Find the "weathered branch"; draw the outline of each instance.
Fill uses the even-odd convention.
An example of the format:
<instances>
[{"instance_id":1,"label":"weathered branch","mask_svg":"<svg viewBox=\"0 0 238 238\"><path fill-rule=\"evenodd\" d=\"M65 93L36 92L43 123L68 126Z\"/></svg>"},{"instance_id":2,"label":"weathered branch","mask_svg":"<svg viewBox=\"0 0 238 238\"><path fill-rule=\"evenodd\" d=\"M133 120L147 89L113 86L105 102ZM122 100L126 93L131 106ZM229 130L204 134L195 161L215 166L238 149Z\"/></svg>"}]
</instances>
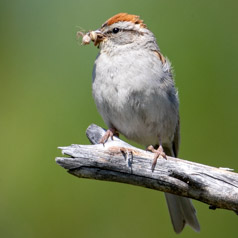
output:
<instances>
[{"instance_id":1,"label":"weathered branch","mask_svg":"<svg viewBox=\"0 0 238 238\"><path fill-rule=\"evenodd\" d=\"M149 188L188 197L201 201L210 205L210 208L221 208L231 210L238 212L238 174L223 168L217 168L172 157L168 157L168 159L159 159L155 169L152 173L151 166L153 158L153 153L139 149L130 145L116 137L112 140L110 138L105 145L97 144L102 135L105 133L105 130L95 125L90 125L86 133L92 145L73 145L65 147L59 147L64 154L71 157L62 157L56 158L56 162L71 174L81 178L87 178L101 180L120 182Z\"/></svg>"}]
</instances>

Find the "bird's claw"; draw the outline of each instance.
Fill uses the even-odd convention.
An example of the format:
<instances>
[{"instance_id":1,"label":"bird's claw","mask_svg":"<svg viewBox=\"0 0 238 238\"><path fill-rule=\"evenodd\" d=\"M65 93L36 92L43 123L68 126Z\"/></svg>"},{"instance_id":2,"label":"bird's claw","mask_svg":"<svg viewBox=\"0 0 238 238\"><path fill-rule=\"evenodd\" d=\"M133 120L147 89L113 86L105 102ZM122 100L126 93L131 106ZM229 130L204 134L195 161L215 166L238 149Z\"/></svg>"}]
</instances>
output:
<instances>
[{"instance_id":1,"label":"bird's claw","mask_svg":"<svg viewBox=\"0 0 238 238\"><path fill-rule=\"evenodd\" d=\"M109 128L106 132L102 137L99 142L99 143L104 145L108 140L110 137L112 141L113 140L113 136L116 135L118 135L117 131L113 128Z\"/></svg>"},{"instance_id":2,"label":"bird's claw","mask_svg":"<svg viewBox=\"0 0 238 238\"><path fill-rule=\"evenodd\" d=\"M160 145L158 149L156 149L151 145L147 147L147 150L153 152L154 154L154 158L152 162L152 171L154 171L154 169L157 163L157 159L160 157L165 158L163 159L167 159L166 155L163 149L162 145Z\"/></svg>"}]
</instances>

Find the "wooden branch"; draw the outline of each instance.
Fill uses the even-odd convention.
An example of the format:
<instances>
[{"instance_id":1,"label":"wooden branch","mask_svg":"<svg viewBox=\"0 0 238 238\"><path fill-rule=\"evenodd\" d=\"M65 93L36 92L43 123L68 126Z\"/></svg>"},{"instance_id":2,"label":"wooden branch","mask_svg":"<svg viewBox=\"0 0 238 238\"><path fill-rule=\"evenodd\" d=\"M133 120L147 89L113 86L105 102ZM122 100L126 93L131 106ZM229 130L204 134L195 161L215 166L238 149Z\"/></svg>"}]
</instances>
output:
<instances>
[{"instance_id":1,"label":"wooden branch","mask_svg":"<svg viewBox=\"0 0 238 238\"><path fill-rule=\"evenodd\" d=\"M56 162L71 174L81 178L86 178L109 181L120 182L144 187L188 197L209 204L211 209L220 208L232 210L238 213L238 174L233 172L226 168L217 168L176 158L170 157L166 160L162 158L158 160L155 170L152 173L151 166L154 155L150 152L145 151L132 146L116 137L112 141L110 138L105 145L97 144L100 139L106 131L95 125L90 125L86 132L88 138L93 145L73 145L65 147L59 147L64 154L71 157L60 157L56 158Z\"/></svg>"}]
</instances>

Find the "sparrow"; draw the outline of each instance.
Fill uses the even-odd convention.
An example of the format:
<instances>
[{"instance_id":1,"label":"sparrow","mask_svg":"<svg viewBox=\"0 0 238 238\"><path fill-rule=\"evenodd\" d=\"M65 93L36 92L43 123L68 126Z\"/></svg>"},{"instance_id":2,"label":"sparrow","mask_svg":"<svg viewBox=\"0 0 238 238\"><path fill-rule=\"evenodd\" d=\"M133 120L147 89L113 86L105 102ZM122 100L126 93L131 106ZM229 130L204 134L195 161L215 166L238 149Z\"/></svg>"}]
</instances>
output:
<instances>
[{"instance_id":1,"label":"sparrow","mask_svg":"<svg viewBox=\"0 0 238 238\"><path fill-rule=\"evenodd\" d=\"M180 143L180 126L178 93L175 87L171 64L167 57L163 56L157 43L154 35L139 16L125 13L120 13L108 19L99 29L84 34L80 33L83 37L82 44L88 44L93 41L100 51L96 58L94 65L92 79L92 89L93 95L97 108L105 123L109 128L99 142L105 143L109 137L119 134L123 135L130 140L134 141L144 146L155 154L152 164L152 170L155 170L157 159L160 157L166 158L166 155L170 156L177 157ZM167 203L174 231L179 234L187 223L190 226L196 231L200 231L200 227L194 207L189 199L181 196L165 193Z\"/></svg>"}]
</instances>

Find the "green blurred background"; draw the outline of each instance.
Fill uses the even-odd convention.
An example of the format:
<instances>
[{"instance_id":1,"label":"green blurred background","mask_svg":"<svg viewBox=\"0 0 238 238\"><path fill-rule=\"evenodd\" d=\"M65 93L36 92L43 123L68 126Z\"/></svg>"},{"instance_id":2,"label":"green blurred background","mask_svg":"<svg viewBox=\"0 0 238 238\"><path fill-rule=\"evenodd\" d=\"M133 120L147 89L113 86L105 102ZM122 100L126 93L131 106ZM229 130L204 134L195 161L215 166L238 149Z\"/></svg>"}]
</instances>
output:
<instances>
[{"instance_id":1,"label":"green blurred background","mask_svg":"<svg viewBox=\"0 0 238 238\"><path fill-rule=\"evenodd\" d=\"M94 60L98 51L93 45L82 47L76 37L76 33L81 27L87 30L97 29L106 19L119 12L127 12L140 15L147 25L155 34L163 54L169 57L174 66L176 83L180 93L181 129L182 142L179 156L185 159L219 167L229 167L238 171L237 149L238 115L237 101L238 97L237 61L238 49L238 2L234 0L209 1L205 0L149 0L145 1L85 0L54 1L46 0L0 0L0 144L1 148L0 199L0 238L57 237L81 237L85 238L106 237L175 237L170 221L164 197L160 192L128 185L79 179L68 174L53 160L61 154L57 147L75 143L88 144L85 134L86 127L92 123L105 126L96 110L91 94L91 74ZM234 237L237 232L238 218L233 212L224 210L210 211L207 205L194 201L201 224L201 233L194 233L188 226L180 237L200 236L205 237Z\"/></svg>"}]
</instances>

